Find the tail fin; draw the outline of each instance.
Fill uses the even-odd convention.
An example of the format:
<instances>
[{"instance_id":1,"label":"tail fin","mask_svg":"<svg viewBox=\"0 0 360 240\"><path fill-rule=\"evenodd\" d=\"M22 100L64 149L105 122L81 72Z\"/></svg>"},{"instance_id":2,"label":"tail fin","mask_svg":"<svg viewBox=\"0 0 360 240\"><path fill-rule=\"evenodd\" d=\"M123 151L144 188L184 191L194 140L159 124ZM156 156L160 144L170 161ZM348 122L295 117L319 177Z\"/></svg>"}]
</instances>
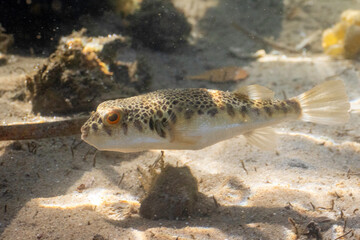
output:
<instances>
[{"instance_id":1,"label":"tail fin","mask_svg":"<svg viewBox=\"0 0 360 240\"><path fill-rule=\"evenodd\" d=\"M296 97L299 102L302 109L302 114L300 118L304 121L329 125L346 123L349 118L349 113L350 105L343 82L340 80L331 80L316 86L312 89Z\"/></svg>"}]
</instances>

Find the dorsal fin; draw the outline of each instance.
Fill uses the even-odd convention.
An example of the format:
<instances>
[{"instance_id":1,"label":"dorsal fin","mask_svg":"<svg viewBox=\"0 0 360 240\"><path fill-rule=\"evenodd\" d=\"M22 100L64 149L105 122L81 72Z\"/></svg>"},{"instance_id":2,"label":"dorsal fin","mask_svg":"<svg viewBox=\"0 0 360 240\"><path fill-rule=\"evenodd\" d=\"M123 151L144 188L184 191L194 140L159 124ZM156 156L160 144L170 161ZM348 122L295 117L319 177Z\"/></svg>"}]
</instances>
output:
<instances>
[{"instance_id":1,"label":"dorsal fin","mask_svg":"<svg viewBox=\"0 0 360 240\"><path fill-rule=\"evenodd\" d=\"M273 99L274 97L274 92L271 90L265 87L258 85L248 85L250 86L245 86L238 89L233 93L244 95L247 96L251 99L264 99L262 100Z\"/></svg>"}]
</instances>

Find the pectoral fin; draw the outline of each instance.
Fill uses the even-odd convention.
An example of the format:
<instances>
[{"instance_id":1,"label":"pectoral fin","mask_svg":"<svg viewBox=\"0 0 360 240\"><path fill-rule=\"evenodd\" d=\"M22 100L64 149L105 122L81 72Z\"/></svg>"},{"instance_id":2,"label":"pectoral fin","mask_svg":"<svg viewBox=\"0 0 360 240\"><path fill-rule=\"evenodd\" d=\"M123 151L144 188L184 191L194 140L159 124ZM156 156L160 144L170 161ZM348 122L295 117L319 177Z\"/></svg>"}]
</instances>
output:
<instances>
[{"instance_id":1,"label":"pectoral fin","mask_svg":"<svg viewBox=\"0 0 360 240\"><path fill-rule=\"evenodd\" d=\"M189 149L198 149L202 148L201 144L202 136L197 134L196 135L196 130L192 125L185 122L181 120L178 120L176 124L172 124L171 127L171 132L170 137L171 135L171 142L178 144L182 146L186 146Z\"/></svg>"},{"instance_id":2,"label":"pectoral fin","mask_svg":"<svg viewBox=\"0 0 360 240\"><path fill-rule=\"evenodd\" d=\"M245 133L244 135L246 138L248 143L262 149L270 151L275 149L276 147L277 136L273 128L269 127L263 127L265 128L256 129L252 131Z\"/></svg>"}]
</instances>

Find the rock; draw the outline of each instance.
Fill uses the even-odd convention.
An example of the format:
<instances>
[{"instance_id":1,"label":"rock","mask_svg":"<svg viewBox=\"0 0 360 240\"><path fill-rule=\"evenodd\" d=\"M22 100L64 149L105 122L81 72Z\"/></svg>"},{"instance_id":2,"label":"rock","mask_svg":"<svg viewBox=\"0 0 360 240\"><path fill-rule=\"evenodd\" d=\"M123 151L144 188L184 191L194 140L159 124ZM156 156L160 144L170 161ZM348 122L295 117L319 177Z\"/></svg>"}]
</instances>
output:
<instances>
[{"instance_id":1,"label":"rock","mask_svg":"<svg viewBox=\"0 0 360 240\"><path fill-rule=\"evenodd\" d=\"M5 29L0 25L0 52L3 53L7 53L8 48L13 44L14 40L14 38L12 34L7 34L5 33ZM0 65L2 65L1 62L4 62L4 55L0 56Z\"/></svg>"},{"instance_id":2,"label":"rock","mask_svg":"<svg viewBox=\"0 0 360 240\"><path fill-rule=\"evenodd\" d=\"M141 5L141 9L129 18L131 23L130 24L131 33L134 38L141 41L143 45L155 50L166 51L173 51L177 49L186 42L191 30L191 26L187 21L183 13L176 9L170 1L166 0L144 0Z\"/></svg>"},{"instance_id":3,"label":"rock","mask_svg":"<svg viewBox=\"0 0 360 240\"><path fill-rule=\"evenodd\" d=\"M146 196L141 202L140 211L140 215L145 218L152 219L183 219L192 215L198 199L198 190L197 181L188 167L176 167L168 165L163 169L162 169L160 174L153 176L148 194Z\"/></svg>"},{"instance_id":4,"label":"rock","mask_svg":"<svg viewBox=\"0 0 360 240\"><path fill-rule=\"evenodd\" d=\"M80 32L76 32L69 36L61 39L58 48L49 58L46 63L39 67L36 73L26 78L26 85L32 105L33 112L44 114L66 114L93 110L100 103L109 99L121 98L136 95L150 84L151 75L144 59L132 62L126 62L116 61L119 49L123 50L128 48L127 40L123 37L118 35L110 35L106 37L89 38L83 36L84 31Z\"/></svg>"}]
</instances>

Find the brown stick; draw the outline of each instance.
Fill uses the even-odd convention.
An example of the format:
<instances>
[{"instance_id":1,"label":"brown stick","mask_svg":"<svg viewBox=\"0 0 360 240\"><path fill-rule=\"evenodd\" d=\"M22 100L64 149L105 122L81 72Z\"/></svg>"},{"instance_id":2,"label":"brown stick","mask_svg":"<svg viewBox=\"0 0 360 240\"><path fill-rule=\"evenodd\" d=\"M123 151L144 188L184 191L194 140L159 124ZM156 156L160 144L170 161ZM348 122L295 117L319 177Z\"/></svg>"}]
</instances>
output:
<instances>
[{"instance_id":1,"label":"brown stick","mask_svg":"<svg viewBox=\"0 0 360 240\"><path fill-rule=\"evenodd\" d=\"M300 51L295 49L288 46L282 45L270 40L264 38L254 32L251 31L235 23L232 23L233 27L246 35L250 38L262 43L270 46L274 48L275 49L292 53L299 53Z\"/></svg>"},{"instance_id":2,"label":"brown stick","mask_svg":"<svg viewBox=\"0 0 360 240\"><path fill-rule=\"evenodd\" d=\"M344 237L350 233L354 231L352 230L350 230L344 234L340 236L335 239L336 240L340 239Z\"/></svg>"},{"instance_id":3,"label":"brown stick","mask_svg":"<svg viewBox=\"0 0 360 240\"><path fill-rule=\"evenodd\" d=\"M35 123L14 124L8 125L0 125L0 141L15 140L35 139L56 137L73 135L80 134L80 127L84 124L88 117L82 117L80 118L51 122Z\"/></svg>"}]
</instances>

